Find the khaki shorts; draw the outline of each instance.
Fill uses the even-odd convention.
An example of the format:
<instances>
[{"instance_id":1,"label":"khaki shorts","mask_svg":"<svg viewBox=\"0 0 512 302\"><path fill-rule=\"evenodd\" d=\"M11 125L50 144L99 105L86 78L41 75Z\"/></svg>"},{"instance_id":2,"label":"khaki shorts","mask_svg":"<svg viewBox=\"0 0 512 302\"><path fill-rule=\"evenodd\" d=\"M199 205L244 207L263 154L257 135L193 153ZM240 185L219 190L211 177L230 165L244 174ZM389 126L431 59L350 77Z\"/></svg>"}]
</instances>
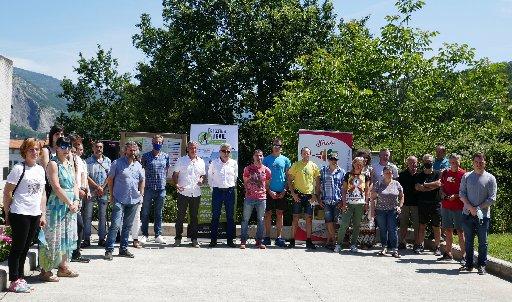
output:
<instances>
[{"instance_id":1,"label":"khaki shorts","mask_svg":"<svg viewBox=\"0 0 512 302\"><path fill-rule=\"evenodd\" d=\"M408 228L410 220L412 224L411 226L415 231L415 233L418 229L419 223L418 206L403 206L401 210L400 219L399 217L400 223L400 229L403 229Z\"/></svg>"}]
</instances>

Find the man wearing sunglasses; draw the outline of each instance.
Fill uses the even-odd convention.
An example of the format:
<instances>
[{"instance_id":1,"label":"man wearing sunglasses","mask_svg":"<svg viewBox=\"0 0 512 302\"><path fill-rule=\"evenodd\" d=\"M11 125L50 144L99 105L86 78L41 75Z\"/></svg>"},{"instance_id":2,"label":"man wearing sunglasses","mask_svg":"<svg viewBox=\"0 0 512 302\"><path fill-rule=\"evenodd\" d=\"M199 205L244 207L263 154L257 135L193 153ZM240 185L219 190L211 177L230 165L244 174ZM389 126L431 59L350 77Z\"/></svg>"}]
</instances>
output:
<instances>
[{"instance_id":1,"label":"man wearing sunglasses","mask_svg":"<svg viewBox=\"0 0 512 302\"><path fill-rule=\"evenodd\" d=\"M211 238L210 247L217 247L218 228L221 212L223 202L224 204L226 215L226 225L227 245L230 247L236 247L233 241L235 237L234 208L235 202L235 191L236 181L238 174L238 165L236 160L230 158L231 146L227 143L225 143L220 146L219 158L213 160L209 166L208 173L208 182L212 190L212 219L210 228Z\"/></svg>"},{"instance_id":2,"label":"man wearing sunglasses","mask_svg":"<svg viewBox=\"0 0 512 302\"><path fill-rule=\"evenodd\" d=\"M270 189L267 198L265 217L265 236L262 244L269 246L271 244L270 235L272 224L271 218L273 209L276 213L276 236L275 245L281 247L285 247L286 243L282 237L283 221L284 212L287 207L287 203L285 199L287 183L287 173L291 166L291 161L286 156L282 155L282 140L278 138L273 139L272 153L263 159L263 164L271 170Z\"/></svg>"},{"instance_id":3,"label":"man wearing sunglasses","mask_svg":"<svg viewBox=\"0 0 512 302\"><path fill-rule=\"evenodd\" d=\"M152 142L153 147L152 151L143 154L141 162L143 167L145 170L145 194L143 199L141 221L141 230L142 234L141 243L145 244L149 235L148 227L149 221L149 212L153 203L154 203L154 225L155 243L166 244L165 239L161 236L162 214L162 210L166 195L166 191L165 189L167 176L170 165L170 159L167 153L161 151L164 140L162 135L157 134L153 137ZM134 246L139 247L137 240L134 239ZM132 234L132 236L136 236L136 234Z\"/></svg>"}]
</instances>

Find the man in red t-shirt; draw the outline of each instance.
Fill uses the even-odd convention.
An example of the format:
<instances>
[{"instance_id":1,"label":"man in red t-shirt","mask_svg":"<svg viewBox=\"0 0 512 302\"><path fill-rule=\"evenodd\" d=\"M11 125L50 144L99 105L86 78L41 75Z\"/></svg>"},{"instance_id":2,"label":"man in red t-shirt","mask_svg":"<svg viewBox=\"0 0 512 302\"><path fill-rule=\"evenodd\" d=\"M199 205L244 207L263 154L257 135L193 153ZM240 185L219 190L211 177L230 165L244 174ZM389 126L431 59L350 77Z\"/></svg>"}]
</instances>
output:
<instances>
[{"instance_id":1,"label":"man in red t-shirt","mask_svg":"<svg viewBox=\"0 0 512 302\"><path fill-rule=\"evenodd\" d=\"M266 199L269 188L269 182L271 178L271 173L270 169L262 164L263 156L263 152L258 149L253 153L253 163L245 168L244 167L243 176L245 191L245 197L243 211L243 216L241 230L241 243L240 248L245 249L248 236L248 223L254 208L256 209L257 215L256 247L262 249L266 248L262 241L264 230L264 217L266 206Z\"/></svg>"},{"instance_id":2,"label":"man in red t-shirt","mask_svg":"<svg viewBox=\"0 0 512 302\"><path fill-rule=\"evenodd\" d=\"M449 158L450 169L444 170L441 175L441 184L442 206L441 210L442 222L442 228L444 229L446 236L446 246L445 253L437 260L453 260L452 252L453 230L456 229L459 239L459 243L463 256L465 253L465 240L462 228L462 217L463 203L459 197L459 191L461 180L466 171L460 167L460 155L455 154L451 154Z\"/></svg>"}]
</instances>

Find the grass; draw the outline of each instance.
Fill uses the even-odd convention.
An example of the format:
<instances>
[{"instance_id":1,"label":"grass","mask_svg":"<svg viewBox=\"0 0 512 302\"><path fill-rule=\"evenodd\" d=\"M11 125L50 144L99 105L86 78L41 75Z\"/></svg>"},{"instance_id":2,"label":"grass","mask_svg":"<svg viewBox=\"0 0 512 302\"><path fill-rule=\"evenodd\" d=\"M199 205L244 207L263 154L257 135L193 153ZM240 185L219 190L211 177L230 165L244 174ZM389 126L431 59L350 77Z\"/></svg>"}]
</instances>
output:
<instances>
[{"instance_id":1,"label":"grass","mask_svg":"<svg viewBox=\"0 0 512 302\"><path fill-rule=\"evenodd\" d=\"M489 234L488 239L488 254L493 257L498 258L512 263L512 233L500 233L498 234ZM477 251L478 241L475 235L475 251ZM458 237L454 235L454 243L458 244Z\"/></svg>"}]
</instances>

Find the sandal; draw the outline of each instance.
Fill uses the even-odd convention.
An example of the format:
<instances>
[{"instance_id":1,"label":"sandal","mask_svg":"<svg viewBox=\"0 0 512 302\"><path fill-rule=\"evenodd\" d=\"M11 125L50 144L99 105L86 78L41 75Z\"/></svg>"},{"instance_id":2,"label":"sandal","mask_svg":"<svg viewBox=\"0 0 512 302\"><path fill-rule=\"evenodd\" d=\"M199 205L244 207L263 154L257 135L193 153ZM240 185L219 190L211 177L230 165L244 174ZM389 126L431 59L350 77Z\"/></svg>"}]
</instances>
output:
<instances>
[{"instance_id":1,"label":"sandal","mask_svg":"<svg viewBox=\"0 0 512 302\"><path fill-rule=\"evenodd\" d=\"M376 254L379 256L385 256L386 254L386 249L384 249L380 251Z\"/></svg>"},{"instance_id":2,"label":"sandal","mask_svg":"<svg viewBox=\"0 0 512 302\"><path fill-rule=\"evenodd\" d=\"M39 279L44 282L59 282L59 278L58 278L51 272L41 272L39 275Z\"/></svg>"},{"instance_id":3,"label":"sandal","mask_svg":"<svg viewBox=\"0 0 512 302\"><path fill-rule=\"evenodd\" d=\"M63 270L59 268L59 270L57 272L57 276L60 277L67 277L71 278L78 277L79 275L79 274L69 269L65 270Z\"/></svg>"}]
</instances>

